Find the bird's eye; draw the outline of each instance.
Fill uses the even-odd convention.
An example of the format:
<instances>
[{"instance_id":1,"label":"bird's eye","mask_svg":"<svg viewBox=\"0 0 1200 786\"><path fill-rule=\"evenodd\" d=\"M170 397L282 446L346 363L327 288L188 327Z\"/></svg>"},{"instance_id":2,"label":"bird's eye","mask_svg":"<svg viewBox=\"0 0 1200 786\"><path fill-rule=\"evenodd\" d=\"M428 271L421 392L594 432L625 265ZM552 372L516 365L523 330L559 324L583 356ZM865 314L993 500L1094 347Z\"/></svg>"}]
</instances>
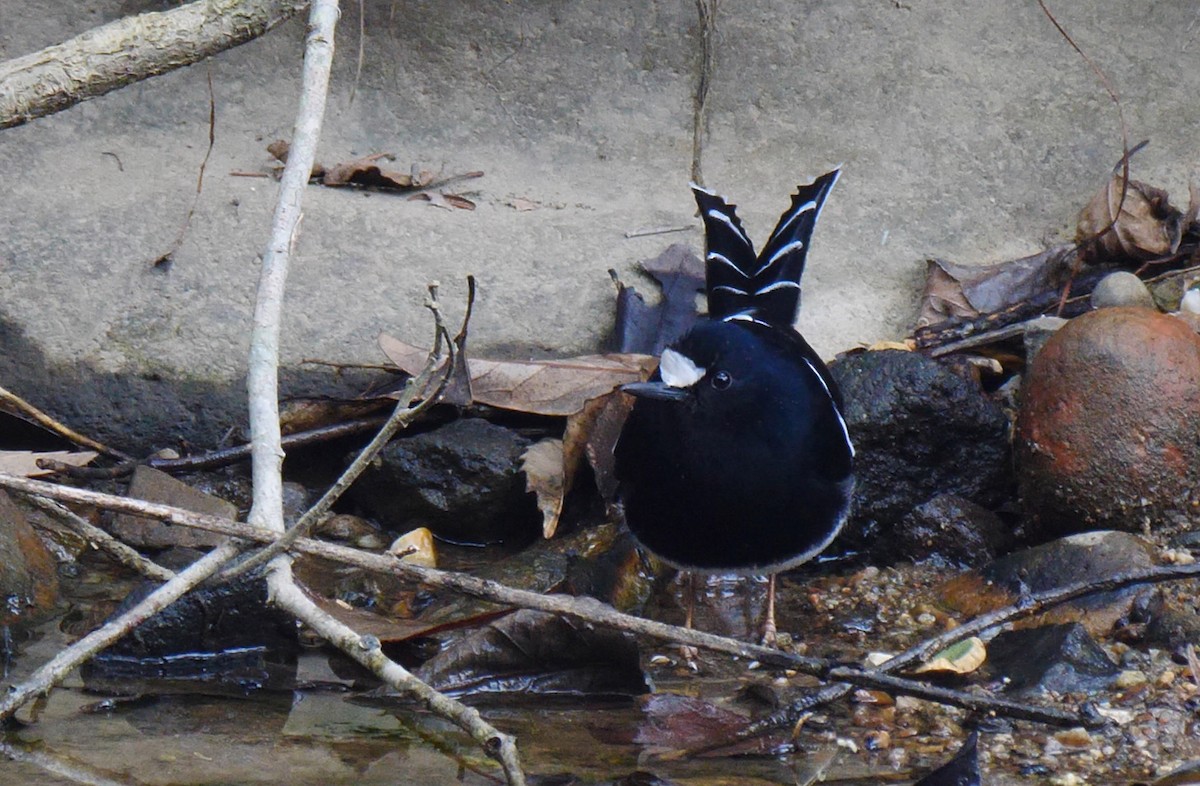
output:
<instances>
[{"instance_id":1,"label":"bird's eye","mask_svg":"<svg viewBox=\"0 0 1200 786\"><path fill-rule=\"evenodd\" d=\"M718 371L713 376L711 380L711 384L714 389L723 390L729 388L732 382L732 378L729 373L722 371Z\"/></svg>"}]
</instances>

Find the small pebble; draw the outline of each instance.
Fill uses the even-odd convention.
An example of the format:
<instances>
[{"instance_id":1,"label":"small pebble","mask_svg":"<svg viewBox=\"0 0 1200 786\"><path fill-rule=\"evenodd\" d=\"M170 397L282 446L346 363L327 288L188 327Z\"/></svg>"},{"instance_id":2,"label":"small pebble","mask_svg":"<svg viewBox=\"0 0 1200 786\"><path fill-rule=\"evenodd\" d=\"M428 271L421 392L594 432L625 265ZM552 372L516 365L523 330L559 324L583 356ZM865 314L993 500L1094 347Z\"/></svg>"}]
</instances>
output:
<instances>
[{"instance_id":1,"label":"small pebble","mask_svg":"<svg viewBox=\"0 0 1200 786\"><path fill-rule=\"evenodd\" d=\"M1065 747L1076 748L1090 748L1092 744L1092 740L1090 735L1087 730L1081 727L1077 727L1058 732L1053 737Z\"/></svg>"},{"instance_id":2,"label":"small pebble","mask_svg":"<svg viewBox=\"0 0 1200 786\"><path fill-rule=\"evenodd\" d=\"M1145 284L1135 275L1127 271L1118 271L1105 276L1096 286L1091 295L1091 304L1094 309L1116 306L1134 306L1154 308L1155 304L1152 296Z\"/></svg>"},{"instance_id":3,"label":"small pebble","mask_svg":"<svg viewBox=\"0 0 1200 786\"><path fill-rule=\"evenodd\" d=\"M1144 684L1149 681L1146 674L1138 670L1125 670L1118 675L1114 683L1116 688L1124 689L1133 687Z\"/></svg>"}]
</instances>

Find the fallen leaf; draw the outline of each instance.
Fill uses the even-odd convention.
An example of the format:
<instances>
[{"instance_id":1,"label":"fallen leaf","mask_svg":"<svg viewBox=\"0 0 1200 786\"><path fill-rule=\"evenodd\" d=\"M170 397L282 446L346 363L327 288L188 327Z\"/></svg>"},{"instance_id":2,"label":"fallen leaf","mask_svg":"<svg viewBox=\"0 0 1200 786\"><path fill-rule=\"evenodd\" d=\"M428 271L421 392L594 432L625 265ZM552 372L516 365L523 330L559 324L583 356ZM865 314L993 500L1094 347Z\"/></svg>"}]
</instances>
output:
<instances>
[{"instance_id":1,"label":"fallen leaf","mask_svg":"<svg viewBox=\"0 0 1200 786\"><path fill-rule=\"evenodd\" d=\"M1031 256L987 265L963 265L940 259L929 259L926 284L923 292L917 326L921 327L952 319L973 319L983 314L994 313L1058 288L1069 272L1076 250L1075 244L1063 244Z\"/></svg>"},{"instance_id":2,"label":"fallen leaf","mask_svg":"<svg viewBox=\"0 0 1200 786\"><path fill-rule=\"evenodd\" d=\"M930 660L913 669L914 674L938 673L945 674L967 674L976 670L985 662L987 655L986 648L981 639L977 637L971 637L954 644L933 656Z\"/></svg>"},{"instance_id":3,"label":"fallen leaf","mask_svg":"<svg viewBox=\"0 0 1200 786\"><path fill-rule=\"evenodd\" d=\"M1125 189L1123 173L1116 172L1080 213L1077 226L1076 240L1084 250L1087 260L1093 264L1142 262L1169 256L1178 251L1183 229L1183 214L1171 205L1166 191L1132 179ZM1120 212L1113 222L1119 204Z\"/></svg>"},{"instance_id":4,"label":"fallen leaf","mask_svg":"<svg viewBox=\"0 0 1200 786\"><path fill-rule=\"evenodd\" d=\"M36 464L40 458L74 466L85 466L97 457L98 453L91 451L53 451L45 452L23 451L0 451L0 472L25 477L37 477L52 474L50 470L41 469Z\"/></svg>"},{"instance_id":5,"label":"fallen leaf","mask_svg":"<svg viewBox=\"0 0 1200 786\"><path fill-rule=\"evenodd\" d=\"M648 305L640 293L618 281L618 293L615 329L617 344L621 351L659 355L664 348L678 341L697 320L696 295L704 290L704 264L686 244L672 244L656 258L642 262L642 268L662 286L662 297L657 305Z\"/></svg>"},{"instance_id":6,"label":"fallen leaf","mask_svg":"<svg viewBox=\"0 0 1200 786\"><path fill-rule=\"evenodd\" d=\"M564 436L565 449L564 470L569 478L573 477L578 465L577 452L581 446L593 471L594 482L604 501L609 502L615 500L618 483L616 479L614 449L622 427L633 405L633 397L613 390L610 394L590 400L580 411L569 416Z\"/></svg>"},{"instance_id":7,"label":"fallen leaf","mask_svg":"<svg viewBox=\"0 0 1200 786\"><path fill-rule=\"evenodd\" d=\"M550 539L555 534L567 489L564 473L563 440L548 437L529 447L521 457L522 469L526 476L526 491L535 493L538 507L543 516L543 536Z\"/></svg>"},{"instance_id":8,"label":"fallen leaf","mask_svg":"<svg viewBox=\"0 0 1200 786\"><path fill-rule=\"evenodd\" d=\"M501 694L526 697L538 702L548 695L596 699L625 699L647 693L648 689L641 667L636 637L631 634L596 626L545 612L523 609L499 619L460 639L421 666L416 674L437 689L452 696Z\"/></svg>"},{"instance_id":9,"label":"fallen leaf","mask_svg":"<svg viewBox=\"0 0 1200 786\"><path fill-rule=\"evenodd\" d=\"M566 416L581 409L588 400L610 392L619 385L646 379L658 361L651 355L615 354L591 355L556 360L502 361L471 358L467 362L474 402L503 409L550 416ZM386 334L380 334L379 344L384 354L404 372L414 375L420 373L426 363L428 351L401 341Z\"/></svg>"},{"instance_id":10,"label":"fallen leaf","mask_svg":"<svg viewBox=\"0 0 1200 786\"><path fill-rule=\"evenodd\" d=\"M449 209L455 209L474 210L476 206L474 202L460 195L442 192L424 192L410 196L409 201L426 201L434 206Z\"/></svg>"}]
</instances>

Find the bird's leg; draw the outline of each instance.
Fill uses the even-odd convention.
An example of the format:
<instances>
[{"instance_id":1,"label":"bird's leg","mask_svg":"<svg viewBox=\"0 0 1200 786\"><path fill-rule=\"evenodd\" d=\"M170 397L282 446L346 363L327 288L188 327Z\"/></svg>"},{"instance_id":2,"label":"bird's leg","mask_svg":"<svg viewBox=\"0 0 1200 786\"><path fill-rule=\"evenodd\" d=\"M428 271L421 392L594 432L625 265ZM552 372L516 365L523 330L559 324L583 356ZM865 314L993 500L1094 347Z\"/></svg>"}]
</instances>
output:
<instances>
[{"instance_id":1,"label":"bird's leg","mask_svg":"<svg viewBox=\"0 0 1200 786\"><path fill-rule=\"evenodd\" d=\"M685 628L690 631L693 627L696 593L695 572L687 571L687 601L685 617ZM680 644L680 655L691 669L698 670L696 660L698 656L698 651L696 647L686 644Z\"/></svg>"},{"instance_id":2,"label":"bird's leg","mask_svg":"<svg viewBox=\"0 0 1200 786\"><path fill-rule=\"evenodd\" d=\"M762 629L762 637L761 642L763 646L773 647L777 646L777 628L775 618L776 580L776 575L772 573L768 577L766 611Z\"/></svg>"}]
</instances>

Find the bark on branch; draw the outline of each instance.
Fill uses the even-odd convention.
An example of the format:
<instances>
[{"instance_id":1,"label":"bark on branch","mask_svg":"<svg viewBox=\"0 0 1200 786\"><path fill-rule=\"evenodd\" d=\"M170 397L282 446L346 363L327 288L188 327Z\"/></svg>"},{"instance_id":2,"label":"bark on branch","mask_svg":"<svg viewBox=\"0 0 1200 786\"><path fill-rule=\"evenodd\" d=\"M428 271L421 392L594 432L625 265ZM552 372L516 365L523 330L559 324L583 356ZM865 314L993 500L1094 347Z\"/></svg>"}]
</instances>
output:
<instances>
[{"instance_id":1,"label":"bark on branch","mask_svg":"<svg viewBox=\"0 0 1200 786\"><path fill-rule=\"evenodd\" d=\"M200 0L165 12L151 12L125 18L100 26L62 43L0 64L0 128L12 127L55 112L129 84L191 64L262 35L308 5L297 0Z\"/></svg>"}]
</instances>

